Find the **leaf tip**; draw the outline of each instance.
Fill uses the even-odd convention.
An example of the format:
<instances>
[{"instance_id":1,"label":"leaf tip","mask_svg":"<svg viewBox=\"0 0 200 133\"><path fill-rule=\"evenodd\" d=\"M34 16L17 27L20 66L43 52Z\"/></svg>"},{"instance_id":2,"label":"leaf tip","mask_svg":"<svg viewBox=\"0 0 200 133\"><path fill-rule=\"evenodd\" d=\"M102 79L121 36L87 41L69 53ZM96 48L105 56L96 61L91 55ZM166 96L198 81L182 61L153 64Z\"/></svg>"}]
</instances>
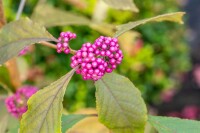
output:
<instances>
[{"instance_id":1,"label":"leaf tip","mask_svg":"<svg viewBox=\"0 0 200 133\"><path fill-rule=\"evenodd\" d=\"M183 17L186 13L187 12L179 12L180 14L181 19L180 24L184 24Z\"/></svg>"},{"instance_id":2,"label":"leaf tip","mask_svg":"<svg viewBox=\"0 0 200 133\"><path fill-rule=\"evenodd\" d=\"M136 7L132 8L132 12L133 11L137 13L139 13L140 10L135 6Z\"/></svg>"}]
</instances>

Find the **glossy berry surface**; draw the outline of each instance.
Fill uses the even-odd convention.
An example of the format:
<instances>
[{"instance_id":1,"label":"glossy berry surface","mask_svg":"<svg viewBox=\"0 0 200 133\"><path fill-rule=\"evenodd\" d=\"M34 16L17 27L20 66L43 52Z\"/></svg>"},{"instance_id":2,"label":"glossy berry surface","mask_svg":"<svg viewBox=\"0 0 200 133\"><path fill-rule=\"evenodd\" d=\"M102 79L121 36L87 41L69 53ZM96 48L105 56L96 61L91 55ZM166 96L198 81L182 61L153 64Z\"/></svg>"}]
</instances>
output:
<instances>
[{"instance_id":1,"label":"glossy berry surface","mask_svg":"<svg viewBox=\"0 0 200 133\"><path fill-rule=\"evenodd\" d=\"M69 42L71 39L75 39L76 38L76 34L71 32L62 32L61 31L60 36L58 39L57 48L57 52L59 53L64 52L65 54L69 54L70 52L69 46Z\"/></svg>"},{"instance_id":2,"label":"glossy berry surface","mask_svg":"<svg viewBox=\"0 0 200 133\"><path fill-rule=\"evenodd\" d=\"M123 56L122 52L119 48L118 40L115 38L100 36L99 38L95 40L94 44L88 43L83 44L81 49L77 51L75 55L71 57L71 67L74 68L79 65L79 67L76 72L77 74L81 74L84 80L93 80L95 81L99 79L106 73L111 73L121 62L123 58Z\"/></svg>"}]
</instances>

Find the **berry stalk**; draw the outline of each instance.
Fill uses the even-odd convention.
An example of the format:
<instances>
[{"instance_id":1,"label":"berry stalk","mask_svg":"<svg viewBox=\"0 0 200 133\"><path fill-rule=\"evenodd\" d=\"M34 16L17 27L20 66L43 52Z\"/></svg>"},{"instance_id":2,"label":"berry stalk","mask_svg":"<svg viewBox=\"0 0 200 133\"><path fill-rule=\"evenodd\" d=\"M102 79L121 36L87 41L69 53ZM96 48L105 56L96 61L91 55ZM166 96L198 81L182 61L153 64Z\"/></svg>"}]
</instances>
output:
<instances>
[{"instance_id":1,"label":"berry stalk","mask_svg":"<svg viewBox=\"0 0 200 133\"><path fill-rule=\"evenodd\" d=\"M51 43L43 41L44 42L40 42L40 44L54 49L57 49L57 46ZM70 52L69 53L74 55L76 52L76 50L74 50L70 48L69 47Z\"/></svg>"}]
</instances>

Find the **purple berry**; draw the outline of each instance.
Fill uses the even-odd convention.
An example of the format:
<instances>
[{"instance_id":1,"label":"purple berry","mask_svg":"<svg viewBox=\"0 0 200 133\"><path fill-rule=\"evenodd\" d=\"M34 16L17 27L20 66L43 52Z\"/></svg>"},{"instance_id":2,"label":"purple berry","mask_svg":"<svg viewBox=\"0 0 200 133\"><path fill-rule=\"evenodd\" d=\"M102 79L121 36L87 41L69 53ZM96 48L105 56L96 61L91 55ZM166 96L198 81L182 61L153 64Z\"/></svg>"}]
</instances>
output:
<instances>
[{"instance_id":1,"label":"purple berry","mask_svg":"<svg viewBox=\"0 0 200 133\"><path fill-rule=\"evenodd\" d=\"M82 52L82 57L85 58L87 57L87 52Z\"/></svg>"},{"instance_id":2,"label":"purple berry","mask_svg":"<svg viewBox=\"0 0 200 133\"><path fill-rule=\"evenodd\" d=\"M97 62L92 62L93 69L94 68L96 68L98 64Z\"/></svg>"},{"instance_id":3,"label":"purple berry","mask_svg":"<svg viewBox=\"0 0 200 133\"><path fill-rule=\"evenodd\" d=\"M69 32L62 32L61 31L60 36L58 39L59 43L57 43L57 52L60 53L63 51L65 54L69 54L70 53L70 49L68 44L71 39L75 39L76 38L76 34Z\"/></svg>"}]
</instances>

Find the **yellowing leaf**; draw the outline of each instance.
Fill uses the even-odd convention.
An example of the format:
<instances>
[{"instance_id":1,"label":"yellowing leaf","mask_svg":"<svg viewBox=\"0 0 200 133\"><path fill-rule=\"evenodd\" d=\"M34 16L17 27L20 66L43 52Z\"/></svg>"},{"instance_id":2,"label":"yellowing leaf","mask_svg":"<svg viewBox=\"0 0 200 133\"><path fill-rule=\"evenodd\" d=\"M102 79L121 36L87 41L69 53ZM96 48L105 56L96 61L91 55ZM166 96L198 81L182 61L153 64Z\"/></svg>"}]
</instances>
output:
<instances>
[{"instance_id":1,"label":"yellowing leaf","mask_svg":"<svg viewBox=\"0 0 200 133\"><path fill-rule=\"evenodd\" d=\"M136 38L140 37L140 34L138 32L134 31L129 31L125 33L118 38L119 42L120 42L120 46L124 52L128 55L131 55L135 45L133 44L136 42Z\"/></svg>"},{"instance_id":2,"label":"yellowing leaf","mask_svg":"<svg viewBox=\"0 0 200 133\"><path fill-rule=\"evenodd\" d=\"M147 119L147 112L145 104L138 89L133 85L131 81L123 76L114 73L108 74L107 74L101 79L94 83L97 89L96 93L96 97L97 109L100 122L101 122L115 133L143 133L144 131L144 127L146 123Z\"/></svg>"},{"instance_id":3,"label":"yellowing leaf","mask_svg":"<svg viewBox=\"0 0 200 133\"><path fill-rule=\"evenodd\" d=\"M125 32L140 25L144 24L148 22L154 22L169 21L176 22L182 24L183 24L182 18L185 13L183 12L178 12L174 13L170 13L161 15L154 17L141 20L133 22L129 22L129 23L117 26L117 31L115 35L113 36L117 37L124 33Z\"/></svg>"},{"instance_id":4,"label":"yellowing leaf","mask_svg":"<svg viewBox=\"0 0 200 133\"><path fill-rule=\"evenodd\" d=\"M90 117L92 115L78 114L71 114L67 115L63 115L62 118L62 133L65 133L67 131L74 125L83 119L87 117Z\"/></svg>"},{"instance_id":5,"label":"yellowing leaf","mask_svg":"<svg viewBox=\"0 0 200 133\"><path fill-rule=\"evenodd\" d=\"M115 32L114 33L115 29L116 26L108 24L103 24L105 23L99 24L100 23L96 24L95 23L88 25L93 29L97 31L102 34L109 36L113 36Z\"/></svg>"},{"instance_id":6,"label":"yellowing leaf","mask_svg":"<svg viewBox=\"0 0 200 133\"><path fill-rule=\"evenodd\" d=\"M24 18L10 23L4 26L0 31L0 64L2 64L11 58L18 55L21 50L25 48L23 47L42 41L56 41L56 40L51 34L46 31L46 29L38 24L33 22L29 19L28 18Z\"/></svg>"},{"instance_id":7,"label":"yellowing leaf","mask_svg":"<svg viewBox=\"0 0 200 133\"><path fill-rule=\"evenodd\" d=\"M139 11L135 4L134 4L133 0L103 0L105 3L114 8L118 9L127 10L131 10L135 12L138 12Z\"/></svg>"},{"instance_id":8,"label":"yellowing leaf","mask_svg":"<svg viewBox=\"0 0 200 133\"><path fill-rule=\"evenodd\" d=\"M41 90L39 91L31 97L28 101L28 110L22 117L21 123L20 126L20 133L61 133L61 119L63 106L62 103L65 90L70 80L76 69L72 69L69 73L62 77L58 80Z\"/></svg>"},{"instance_id":9,"label":"yellowing leaf","mask_svg":"<svg viewBox=\"0 0 200 133\"><path fill-rule=\"evenodd\" d=\"M92 116L94 117L90 117L84 118L84 119L80 121L70 129L65 133L68 133L110 133L108 128L103 125L103 124L98 121L98 117L96 116ZM81 109L75 112L77 114L85 114L83 115L87 114L88 115L97 114L96 108L85 108ZM66 132L62 132L64 133Z\"/></svg>"},{"instance_id":10,"label":"yellowing leaf","mask_svg":"<svg viewBox=\"0 0 200 133\"><path fill-rule=\"evenodd\" d=\"M41 4L41 5L39 4L36 8L32 17L33 20L45 26L46 27L58 26L73 25L88 25L90 24L90 20L86 18L86 17L71 13L71 12L64 11L53 7L49 5Z\"/></svg>"}]
</instances>

